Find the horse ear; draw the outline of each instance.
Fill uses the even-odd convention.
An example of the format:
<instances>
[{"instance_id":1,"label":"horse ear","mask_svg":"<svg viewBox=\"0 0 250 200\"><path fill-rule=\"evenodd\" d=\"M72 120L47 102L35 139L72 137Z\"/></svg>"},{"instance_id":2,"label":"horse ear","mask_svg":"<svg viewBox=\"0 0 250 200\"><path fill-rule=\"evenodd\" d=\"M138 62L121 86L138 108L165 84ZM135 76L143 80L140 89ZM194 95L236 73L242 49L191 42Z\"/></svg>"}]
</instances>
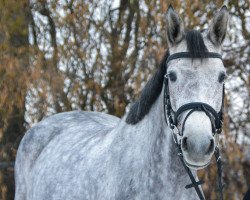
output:
<instances>
[{"instance_id":1,"label":"horse ear","mask_svg":"<svg viewBox=\"0 0 250 200\"><path fill-rule=\"evenodd\" d=\"M212 22L210 25L209 30L208 37L214 45L218 46L221 45L225 37L226 33L229 16L229 14L228 10L226 6L223 6L218 13L217 13Z\"/></svg>"},{"instance_id":2,"label":"horse ear","mask_svg":"<svg viewBox=\"0 0 250 200\"><path fill-rule=\"evenodd\" d=\"M172 6L171 4L168 9L166 14L167 18L166 17L167 32L168 42L170 46L173 46L182 40L184 35L184 28L183 23L181 19L177 13L175 11Z\"/></svg>"}]
</instances>

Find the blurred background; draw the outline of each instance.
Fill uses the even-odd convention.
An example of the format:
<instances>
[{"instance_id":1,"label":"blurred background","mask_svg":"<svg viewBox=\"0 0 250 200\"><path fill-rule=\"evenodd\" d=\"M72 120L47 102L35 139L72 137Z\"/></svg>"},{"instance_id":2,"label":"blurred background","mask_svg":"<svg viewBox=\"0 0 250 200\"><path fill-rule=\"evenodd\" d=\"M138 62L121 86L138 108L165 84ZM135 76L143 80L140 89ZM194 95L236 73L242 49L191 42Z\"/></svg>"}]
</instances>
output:
<instances>
[{"instance_id":1,"label":"blurred background","mask_svg":"<svg viewBox=\"0 0 250 200\"><path fill-rule=\"evenodd\" d=\"M223 56L228 75L226 83L225 112L224 134L221 143L223 158L223 179L226 184L224 192L227 200L237 200L242 198L250 184L250 74L250 0L226 0L222 1L192 0L188 1L180 0L171 1L165 0L32 0L0 0L0 200L14 200L14 171L13 166L18 145L26 130L39 121L50 115L61 112L75 110L91 110L109 113L121 117L138 95L145 84L157 67L167 48L166 36L165 13L170 3L181 16L187 29L193 28L198 30L207 28L217 10L224 4L228 6L231 15L227 37L223 46ZM209 167L199 172L199 176L207 181L203 187L207 199L217 199L216 188L216 166L214 161Z\"/></svg>"}]
</instances>

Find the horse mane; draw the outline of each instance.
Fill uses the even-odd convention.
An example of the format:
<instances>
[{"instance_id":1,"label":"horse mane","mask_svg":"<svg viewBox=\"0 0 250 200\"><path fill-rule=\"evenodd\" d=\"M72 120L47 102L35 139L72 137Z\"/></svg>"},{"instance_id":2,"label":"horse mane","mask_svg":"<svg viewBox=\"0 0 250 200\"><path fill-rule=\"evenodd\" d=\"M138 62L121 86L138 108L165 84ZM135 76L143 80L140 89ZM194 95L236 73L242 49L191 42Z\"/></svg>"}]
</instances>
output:
<instances>
[{"instance_id":1,"label":"horse mane","mask_svg":"<svg viewBox=\"0 0 250 200\"><path fill-rule=\"evenodd\" d=\"M130 109L126 119L127 124L136 124L143 119L145 115L149 113L150 109L160 94L163 86L164 76L166 72L166 61L169 55L169 52L167 51L164 56L160 64L160 66L153 76L147 83L142 91L142 92L138 100L134 103Z\"/></svg>"},{"instance_id":2,"label":"horse mane","mask_svg":"<svg viewBox=\"0 0 250 200\"><path fill-rule=\"evenodd\" d=\"M160 94L162 90L164 78L167 69L166 68L166 61L169 56L169 51L167 51L164 56L162 60L158 69L153 76L147 83L142 91L142 92L138 100L134 103L130 109L126 118L126 122L129 124L136 124L142 120L149 112L152 106L157 99ZM185 39L187 44L187 48L188 52L190 52L192 58L206 58L206 55L207 49L204 42L203 38L200 32L195 30L190 30L185 33Z\"/></svg>"}]
</instances>

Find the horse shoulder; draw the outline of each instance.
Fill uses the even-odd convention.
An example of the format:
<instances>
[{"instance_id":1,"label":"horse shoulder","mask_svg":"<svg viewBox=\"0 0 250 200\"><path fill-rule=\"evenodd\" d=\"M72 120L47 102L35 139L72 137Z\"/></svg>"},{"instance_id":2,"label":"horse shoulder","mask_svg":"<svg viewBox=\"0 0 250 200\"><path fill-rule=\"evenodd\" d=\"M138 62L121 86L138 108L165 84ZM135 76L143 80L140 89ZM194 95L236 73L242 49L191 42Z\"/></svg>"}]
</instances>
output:
<instances>
[{"instance_id":1,"label":"horse shoulder","mask_svg":"<svg viewBox=\"0 0 250 200\"><path fill-rule=\"evenodd\" d=\"M93 112L71 111L73 112L67 112L54 115L47 118L38 123L28 130L24 136L19 146L18 150L18 154L23 154L24 158L30 159L30 164L32 164L39 155L44 148L54 138L62 133L66 129L69 127L77 127L80 125L88 130L88 126L101 126L105 127L110 126L110 127L114 126L118 123L120 119L114 116L103 113Z\"/></svg>"},{"instance_id":2,"label":"horse shoulder","mask_svg":"<svg viewBox=\"0 0 250 200\"><path fill-rule=\"evenodd\" d=\"M17 189L23 190L19 187L25 187L25 183L29 181L27 176L32 169L35 164L37 159L41 153L45 148L52 140L66 131L69 132L66 134L74 134L74 132L68 131L73 128L81 130L82 129L90 130L94 127L105 128L111 128L115 126L120 120L119 118L103 113L91 112L73 111L71 112L67 112L54 115L47 118L38 123L28 130L24 136L19 146L15 166L15 177L16 181ZM83 131L83 134L92 134L93 131ZM22 193L21 191L18 193Z\"/></svg>"}]
</instances>

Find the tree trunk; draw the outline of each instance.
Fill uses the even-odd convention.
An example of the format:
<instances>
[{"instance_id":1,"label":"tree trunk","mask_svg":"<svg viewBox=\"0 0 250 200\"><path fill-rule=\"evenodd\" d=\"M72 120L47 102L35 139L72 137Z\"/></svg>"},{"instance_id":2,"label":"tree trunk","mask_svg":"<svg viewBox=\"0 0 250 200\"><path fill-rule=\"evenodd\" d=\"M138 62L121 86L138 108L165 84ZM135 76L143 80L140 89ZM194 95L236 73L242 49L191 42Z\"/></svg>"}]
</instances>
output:
<instances>
[{"instance_id":1,"label":"tree trunk","mask_svg":"<svg viewBox=\"0 0 250 200\"><path fill-rule=\"evenodd\" d=\"M12 0L2 0L0 4L0 47L1 51L0 66L0 74L1 78L0 87L6 98L0 100L0 104L1 108L0 113L0 139L1 143L0 150L0 162L7 162L12 163L15 158L16 149L25 130L25 98L27 89L28 77L24 76L25 72L27 74L29 63L29 57L28 48L29 44L28 35L28 27L30 11L29 6L29 0L18 0L20 1ZM14 199L14 185L13 164L9 168L1 169L0 174L0 199L5 200L10 199Z\"/></svg>"}]
</instances>

